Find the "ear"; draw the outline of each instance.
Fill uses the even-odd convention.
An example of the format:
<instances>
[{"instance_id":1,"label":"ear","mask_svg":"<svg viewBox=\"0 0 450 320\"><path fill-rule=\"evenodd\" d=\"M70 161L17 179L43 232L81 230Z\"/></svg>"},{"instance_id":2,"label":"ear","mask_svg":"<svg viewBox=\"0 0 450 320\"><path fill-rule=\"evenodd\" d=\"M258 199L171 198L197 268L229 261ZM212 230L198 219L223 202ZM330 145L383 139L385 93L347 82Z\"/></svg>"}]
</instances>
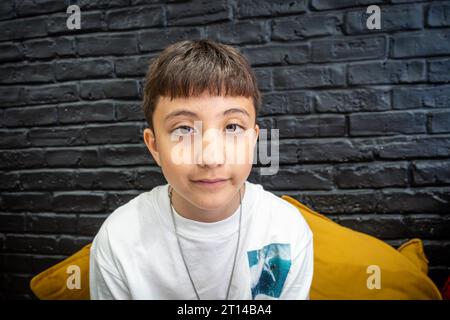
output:
<instances>
[{"instance_id":1,"label":"ear","mask_svg":"<svg viewBox=\"0 0 450 320\"><path fill-rule=\"evenodd\" d=\"M148 149L152 155L156 163L160 166L160 156L157 147L156 140L156 136L154 132L154 129L146 128L143 133L143 135L144 141Z\"/></svg>"},{"instance_id":2,"label":"ear","mask_svg":"<svg viewBox=\"0 0 450 320\"><path fill-rule=\"evenodd\" d=\"M259 135L259 133L260 129L258 124L255 124L254 131L255 129L255 135L254 146L256 145Z\"/></svg>"}]
</instances>

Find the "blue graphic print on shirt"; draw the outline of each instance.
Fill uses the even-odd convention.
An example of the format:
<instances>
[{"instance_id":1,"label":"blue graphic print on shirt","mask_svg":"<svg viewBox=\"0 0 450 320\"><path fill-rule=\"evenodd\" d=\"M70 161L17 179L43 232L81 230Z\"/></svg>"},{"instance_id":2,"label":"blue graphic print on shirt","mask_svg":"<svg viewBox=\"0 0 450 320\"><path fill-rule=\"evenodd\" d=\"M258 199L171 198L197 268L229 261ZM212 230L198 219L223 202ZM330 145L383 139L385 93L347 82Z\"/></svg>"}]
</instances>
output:
<instances>
[{"instance_id":1,"label":"blue graphic print on shirt","mask_svg":"<svg viewBox=\"0 0 450 320\"><path fill-rule=\"evenodd\" d=\"M252 297L254 300L256 296L260 294L276 298L280 297L281 293L291 265L290 252L290 244L285 244L273 243L263 247L262 249L247 252L251 277L251 285Z\"/></svg>"}]
</instances>

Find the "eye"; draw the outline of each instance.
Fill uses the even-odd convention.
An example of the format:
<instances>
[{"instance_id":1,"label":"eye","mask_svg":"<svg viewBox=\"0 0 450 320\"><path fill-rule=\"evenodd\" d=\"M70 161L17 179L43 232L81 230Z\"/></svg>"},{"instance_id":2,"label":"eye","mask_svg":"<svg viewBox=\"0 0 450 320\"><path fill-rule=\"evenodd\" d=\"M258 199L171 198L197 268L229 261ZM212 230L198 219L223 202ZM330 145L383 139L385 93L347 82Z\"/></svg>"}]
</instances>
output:
<instances>
[{"instance_id":1,"label":"eye","mask_svg":"<svg viewBox=\"0 0 450 320\"><path fill-rule=\"evenodd\" d=\"M226 127L227 129L227 133L235 133L243 131L245 129L241 126L237 124L233 123L232 124L228 124Z\"/></svg>"},{"instance_id":2,"label":"eye","mask_svg":"<svg viewBox=\"0 0 450 320\"><path fill-rule=\"evenodd\" d=\"M180 126L178 127L172 131L172 134L179 135L177 136L182 136L187 135L193 133L193 131L194 129L188 126Z\"/></svg>"}]
</instances>

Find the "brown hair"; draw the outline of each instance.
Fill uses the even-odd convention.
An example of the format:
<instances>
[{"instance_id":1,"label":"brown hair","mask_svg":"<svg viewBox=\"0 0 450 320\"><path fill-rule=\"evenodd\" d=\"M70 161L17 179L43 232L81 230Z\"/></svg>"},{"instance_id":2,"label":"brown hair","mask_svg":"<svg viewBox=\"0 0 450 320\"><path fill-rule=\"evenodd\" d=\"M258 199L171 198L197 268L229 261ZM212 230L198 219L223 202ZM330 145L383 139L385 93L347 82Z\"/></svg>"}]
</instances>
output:
<instances>
[{"instance_id":1,"label":"brown hair","mask_svg":"<svg viewBox=\"0 0 450 320\"><path fill-rule=\"evenodd\" d=\"M238 96L252 97L256 116L260 107L261 99L255 76L246 58L236 49L228 45L222 44L209 40L188 40L175 43L165 48L152 62L147 72L144 89L143 108L146 119L151 129L153 129L152 117L160 96L175 98L188 98L194 96L199 96L206 91L211 95Z\"/></svg>"}]
</instances>

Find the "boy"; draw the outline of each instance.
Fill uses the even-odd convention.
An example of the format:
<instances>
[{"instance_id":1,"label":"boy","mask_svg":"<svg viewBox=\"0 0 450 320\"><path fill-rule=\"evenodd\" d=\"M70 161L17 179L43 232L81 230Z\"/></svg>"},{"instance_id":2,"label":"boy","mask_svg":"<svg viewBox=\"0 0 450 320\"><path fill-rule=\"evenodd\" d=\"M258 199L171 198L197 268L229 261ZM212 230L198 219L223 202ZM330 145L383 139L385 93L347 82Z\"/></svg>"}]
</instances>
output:
<instances>
[{"instance_id":1,"label":"boy","mask_svg":"<svg viewBox=\"0 0 450 320\"><path fill-rule=\"evenodd\" d=\"M144 130L144 141L168 183L141 194L117 209L107 218L94 240L90 258L90 291L92 299L308 299L313 273L313 250L312 233L302 216L295 207L256 184L246 181L252 168L253 152L260 131L255 119L261 100L255 77L246 59L235 48L207 40L193 41L182 41L169 46L153 61L147 73L143 106L149 128ZM236 154L244 157L245 161L233 161Z\"/></svg>"}]
</instances>

